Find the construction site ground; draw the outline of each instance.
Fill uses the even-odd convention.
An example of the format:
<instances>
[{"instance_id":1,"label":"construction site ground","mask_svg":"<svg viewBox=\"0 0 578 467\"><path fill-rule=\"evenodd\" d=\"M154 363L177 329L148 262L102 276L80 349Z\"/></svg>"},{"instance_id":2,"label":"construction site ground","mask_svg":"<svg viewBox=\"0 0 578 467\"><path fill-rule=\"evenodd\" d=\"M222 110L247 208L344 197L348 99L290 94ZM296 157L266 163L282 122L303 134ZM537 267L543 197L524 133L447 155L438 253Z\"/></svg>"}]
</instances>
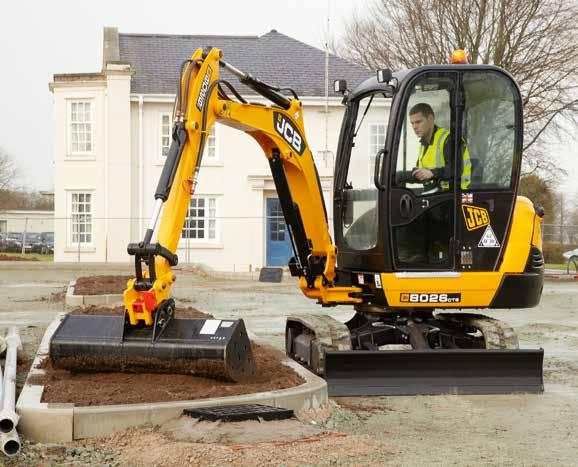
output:
<instances>
[{"instance_id":1,"label":"construction site ground","mask_svg":"<svg viewBox=\"0 0 578 467\"><path fill-rule=\"evenodd\" d=\"M24 440L21 454L14 459L0 458L0 465L230 465L536 465L578 465L578 283L570 282L546 282L541 304L534 309L494 311L487 313L512 324L519 335L521 348L545 348L545 393L538 395L380 397L331 398L331 410L305 414L303 419L272 422L213 423L181 418L161 426L130 429L104 439L78 441L61 445L42 445ZM180 306L197 308L220 318L244 318L250 331L278 348L283 349L285 316L294 313L328 313L344 322L353 314L347 307L324 309L302 296L293 278L285 278L281 284L260 283L255 280L256 274L214 274L201 268L184 265L177 268L174 296ZM0 262L0 332L13 325L20 326L23 345L18 381L20 385L46 327L64 308L64 291L69 281L83 276L131 274L131 264L60 264L28 262Z\"/></svg>"}]
</instances>

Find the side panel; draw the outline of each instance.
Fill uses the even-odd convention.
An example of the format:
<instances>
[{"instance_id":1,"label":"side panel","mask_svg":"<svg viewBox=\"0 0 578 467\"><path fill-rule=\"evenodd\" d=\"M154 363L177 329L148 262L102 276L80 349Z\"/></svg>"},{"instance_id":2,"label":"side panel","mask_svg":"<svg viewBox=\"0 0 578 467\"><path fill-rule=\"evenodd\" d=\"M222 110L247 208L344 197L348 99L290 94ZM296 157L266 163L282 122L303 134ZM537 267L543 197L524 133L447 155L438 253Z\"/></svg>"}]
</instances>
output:
<instances>
[{"instance_id":1,"label":"side panel","mask_svg":"<svg viewBox=\"0 0 578 467\"><path fill-rule=\"evenodd\" d=\"M502 281L503 274L499 272L474 272L470 273L448 272L431 273L425 272L417 273L386 273L381 275L383 288L388 304L392 307L457 308L480 308L489 306Z\"/></svg>"}]
</instances>

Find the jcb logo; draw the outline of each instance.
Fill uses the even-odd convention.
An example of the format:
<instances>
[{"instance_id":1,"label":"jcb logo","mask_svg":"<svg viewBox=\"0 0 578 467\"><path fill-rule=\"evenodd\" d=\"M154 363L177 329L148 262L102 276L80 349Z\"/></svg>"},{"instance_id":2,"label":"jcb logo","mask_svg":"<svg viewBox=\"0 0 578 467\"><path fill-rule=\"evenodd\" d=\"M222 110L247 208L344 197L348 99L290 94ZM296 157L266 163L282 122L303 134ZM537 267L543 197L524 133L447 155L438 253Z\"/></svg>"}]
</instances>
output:
<instances>
[{"instance_id":1,"label":"jcb logo","mask_svg":"<svg viewBox=\"0 0 578 467\"><path fill-rule=\"evenodd\" d=\"M488 212L486 209L469 205L462 205L462 209L466 227L468 231L471 231L485 226L489 224L490 220Z\"/></svg>"},{"instance_id":2,"label":"jcb logo","mask_svg":"<svg viewBox=\"0 0 578 467\"><path fill-rule=\"evenodd\" d=\"M303 139L299 132L294 126L290 120L280 113L274 111L274 122L276 131L280 134L299 155L302 155L304 150L305 146Z\"/></svg>"}]
</instances>

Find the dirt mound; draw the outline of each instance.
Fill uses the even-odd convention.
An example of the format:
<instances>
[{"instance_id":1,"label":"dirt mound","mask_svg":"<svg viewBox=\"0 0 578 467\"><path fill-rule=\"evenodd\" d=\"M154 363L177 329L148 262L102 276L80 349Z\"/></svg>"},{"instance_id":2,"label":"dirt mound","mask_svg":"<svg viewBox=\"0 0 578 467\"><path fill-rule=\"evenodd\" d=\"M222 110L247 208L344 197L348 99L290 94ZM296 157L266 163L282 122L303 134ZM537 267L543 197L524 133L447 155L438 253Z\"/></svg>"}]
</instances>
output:
<instances>
[{"instance_id":1,"label":"dirt mound","mask_svg":"<svg viewBox=\"0 0 578 467\"><path fill-rule=\"evenodd\" d=\"M71 310L69 314L78 315L89 315L112 316L121 316L125 313L124 306L109 307L111 308L92 305L84 308L82 307ZM202 312L191 307L185 308L177 308L175 311L175 318L192 318L213 319L214 317L210 314Z\"/></svg>"},{"instance_id":2,"label":"dirt mound","mask_svg":"<svg viewBox=\"0 0 578 467\"><path fill-rule=\"evenodd\" d=\"M117 294L122 294L125 289L126 289L127 281L135 276L123 275L105 275L103 276L97 276L81 277L76 280L76 284L74 290L74 295L94 295Z\"/></svg>"},{"instance_id":3,"label":"dirt mound","mask_svg":"<svg viewBox=\"0 0 578 467\"><path fill-rule=\"evenodd\" d=\"M149 373L88 373L72 372L53 368L48 358L42 363L46 375L32 377L29 383L44 385L42 402L73 403L82 406L105 405L136 403L148 403L220 397L269 391L288 388L303 384L303 379L290 368L280 362L285 355L272 347L257 345L253 343L252 347L258 371L255 380L249 383L236 383L188 375Z\"/></svg>"},{"instance_id":4,"label":"dirt mound","mask_svg":"<svg viewBox=\"0 0 578 467\"><path fill-rule=\"evenodd\" d=\"M110 365L97 356L99 370L123 367L123 372L92 371L94 364L93 359L75 357L74 367L77 371L70 371L53 367L49 358L45 359L41 365L47 374L31 378L30 384L45 385L42 402L74 403L80 406L163 402L177 400L189 400L245 394L268 391L293 387L304 383L303 379L289 367L280 362L286 358L283 353L269 346L263 346L252 343L252 349L257 369L254 379L249 382L236 382L226 381L223 376L222 363L208 360L186 361L154 361L154 374L146 369L151 360L149 357L132 357L125 363L110 359ZM77 314L119 316L124 313L123 307L107 308L91 306L93 307L75 309L70 313ZM177 308L175 314L176 318L194 318L213 319L212 315L190 308ZM212 376L211 378L196 376L192 373ZM87 371L78 371L86 367Z\"/></svg>"}]
</instances>

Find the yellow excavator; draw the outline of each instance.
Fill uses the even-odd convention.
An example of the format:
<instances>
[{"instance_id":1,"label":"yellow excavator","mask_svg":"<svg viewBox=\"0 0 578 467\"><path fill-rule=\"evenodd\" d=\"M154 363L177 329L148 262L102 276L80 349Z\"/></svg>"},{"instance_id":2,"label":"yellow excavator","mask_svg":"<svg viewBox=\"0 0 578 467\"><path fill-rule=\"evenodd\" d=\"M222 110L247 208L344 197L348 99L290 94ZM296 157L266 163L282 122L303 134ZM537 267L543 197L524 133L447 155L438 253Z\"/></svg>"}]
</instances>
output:
<instances>
[{"instance_id":1,"label":"yellow excavator","mask_svg":"<svg viewBox=\"0 0 578 467\"><path fill-rule=\"evenodd\" d=\"M119 370L134 366L150 371L155 365L209 363L224 377L234 381L250 380L256 369L244 320L175 318L175 304L170 292L175 276L171 268L178 264L176 252L191 197L195 192L202 156L211 127L217 122L245 132L261 146L271 171L293 248L289 269L305 295L325 307L350 304L356 312L346 324L325 315L313 314L288 316L286 328L286 354L327 379L330 395L427 394L451 393L477 394L543 391L543 349L519 349L515 331L504 322L481 314L480 309L528 308L539 304L543 283L541 228L543 211L517 193L522 157L522 98L513 77L499 67L468 64L458 56L451 64L425 66L396 73L383 69L351 91L343 80L334 81L335 91L342 94L345 111L336 154L333 197L334 236L332 240L318 173L306 137L302 105L294 90L273 87L223 61L220 49L198 50L183 63L175 104L171 146L155 195L155 208L143 241L128 246L128 253L134 257L136 273L124 293L125 317L67 315L51 340L50 353L53 365L71 369L80 362L115 362ZM222 68L269 101L269 105L248 102L229 81L218 77ZM430 122L430 136L419 138L419 119ZM425 155L436 160L434 165L424 163Z\"/></svg>"}]
</instances>

